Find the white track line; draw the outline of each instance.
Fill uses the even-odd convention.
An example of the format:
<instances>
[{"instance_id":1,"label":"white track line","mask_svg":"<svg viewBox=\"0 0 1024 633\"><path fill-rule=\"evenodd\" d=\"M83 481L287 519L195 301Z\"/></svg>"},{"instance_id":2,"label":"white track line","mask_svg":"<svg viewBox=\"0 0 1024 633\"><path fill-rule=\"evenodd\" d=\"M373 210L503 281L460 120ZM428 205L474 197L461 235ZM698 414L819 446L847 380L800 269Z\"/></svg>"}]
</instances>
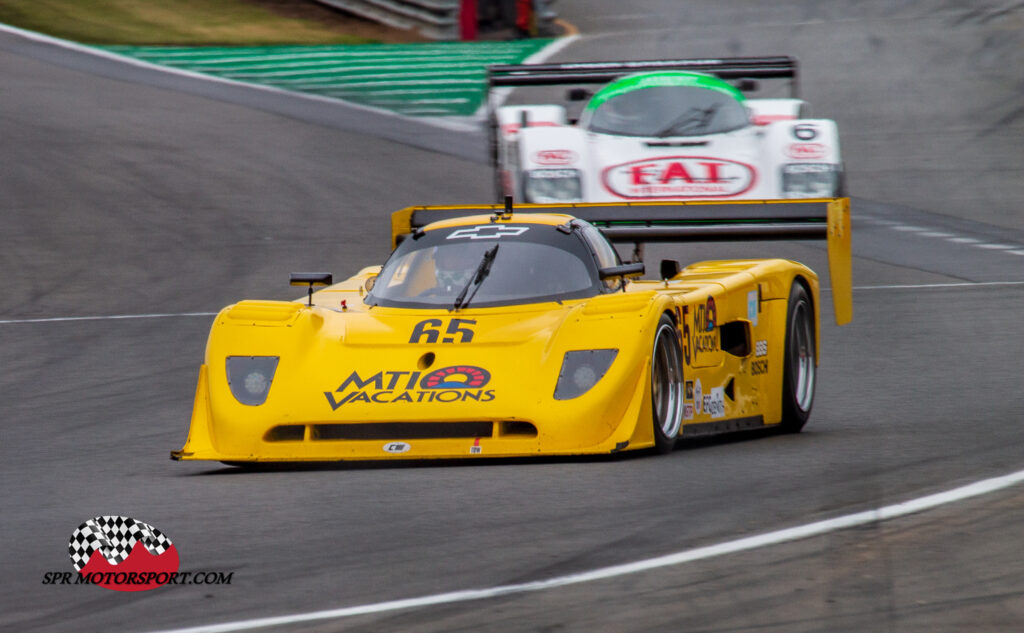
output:
<instances>
[{"instance_id":1,"label":"white track line","mask_svg":"<svg viewBox=\"0 0 1024 633\"><path fill-rule=\"evenodd\" d=\"M217 312L193 312L189 313L166 313L122 315L85 316L38 318L16 319L0 320L0 324L35 323L111 320L164 318L210 316L215 316Z\"/></svg>"},{"instance_id":2,"label":"white track line","mask_svg":"<svg viewBox=\"0 0 1024 633\"><path fill-rule=\"evenodd\" d=\"M217 312L186 312L184 313L128 314L118 315L80 316L13 319L0 320L0 325L27 323L41 323L139 319L215 316ZM854 286L852 290L884 290L950 288L1002 286L1017 286L1024 285L1024 281L997 281L993 282L967 282L893 285L861 286ZM825 287L821 289L830 292L830 288Z\"/></svg>"},{"instance_id":3,"label":"white track line","mask_svg":"<svg viewBox=\"0 0 1024 633\"><path fill-rule=\"evenodd\" d=\"M634 574L817 536L853 527L885 521L1001 490L1024 482L1024 471L1017 471L1006 475L984 480L949 490L874 509L707 546L691 549L653 558L538 581L479 589L474 589L326 610L162 631L158 633L224 633L394 611L422 607L463 602L538 591Z\"/></svg>"},{"instance_id":4,"label":"white track line","mask_svg":"<svg viewBox=\"0 0 1024 633\"><path fill-rule=\"evenodd\" d=\"M540 64L564 49L564 48L580 39L580 35L575 34L564 37L558 39L534 54L529 56L523 60L522 64ZM515 88L513 87L503 87L492 90L490 99L495 109L501 106ZM484 102L477 110L473 117L481 118L486 115L487 107L486 97Z\"/></svg>"},{"instance_id":5,"label":"white track line","mask_svg":"<svg viewBox=\"0 0 1024 633\"><path fill-rule=\"evenodd\" d=\"M921 284L888 285L866 286L854 286L852 290L878 290L901 289L920 289L943 288L977 287L998 286L1015 286L1024 285L1024 281L997 281L993 282L964 282Z\"/></svg>"}]
</instances>

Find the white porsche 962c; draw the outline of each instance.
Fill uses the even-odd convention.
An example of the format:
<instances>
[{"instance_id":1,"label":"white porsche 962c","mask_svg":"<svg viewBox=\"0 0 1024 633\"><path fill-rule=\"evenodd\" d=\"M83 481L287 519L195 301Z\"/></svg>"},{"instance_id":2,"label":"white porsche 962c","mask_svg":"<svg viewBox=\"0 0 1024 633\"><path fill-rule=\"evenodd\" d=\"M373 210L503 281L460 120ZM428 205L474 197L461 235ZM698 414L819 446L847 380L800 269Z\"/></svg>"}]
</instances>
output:
<instances>
[{"instance_id":1,"label":"white porsche 962c","mask_svg":"<svg viewBox=\"0 0 1024 633\"><path fill-rule=\"evenodd\" d=\"M488 119L497 193L532 203L640 201L644 200L829 198L846 195L836 125L833 120L804 118L807 104L797 97L796 61L788 57L491 66L489 70ZM593 94L577 87L566 93L569 102L589 99L576 118L571 118L565 105L495 105L512 87L605 84ZM744 93L759 89L760 79L789 79L788 98L747 98Z\"/></svg>"}]
</instances>

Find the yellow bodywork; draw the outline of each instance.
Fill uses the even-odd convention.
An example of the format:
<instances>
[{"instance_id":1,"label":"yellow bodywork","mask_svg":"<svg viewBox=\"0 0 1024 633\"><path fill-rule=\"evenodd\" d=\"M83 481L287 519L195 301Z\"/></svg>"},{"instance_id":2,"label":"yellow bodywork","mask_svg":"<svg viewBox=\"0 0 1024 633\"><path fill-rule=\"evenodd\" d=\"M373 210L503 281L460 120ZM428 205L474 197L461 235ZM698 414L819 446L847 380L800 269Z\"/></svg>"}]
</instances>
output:
<instances>
[{"instance_id":1,"label":"yellow bodywork","mask_svg":"<svg viewBox=\"0 0 1024 633\"><path fill-rule=\"evenodd\" d=\"M242 301L223 309L214 320L200 372L188 440L173 459L233 462L315 461L594 454L646 448L654 445L650 369L654 332L663 313L676 323L684 353L684 378L689 398L681 434L731 420L770 425L781 421L782 368L787 304L793 282L804 283L812 300L818 330L819 283L815 272L790 260L701 261L666 281L632 281L620 292L576 300L460 310L369 307L362 300L379 267L364 268L357 275L312 294L312 302ZM553 397L566 351L617 348L617 355L604 376L585 394L565 401ZM277 357L279 361L264 404L247 406L235 398L227 381L227 357ZM749 343L748 353L740 357L722 349L720 324L741 322ZM562 224L568 217L559 214L516 214L515 222ZM700 406L699 394L724 393L724 411L709 412ZM467 386L446 389L430 386L447 371ZM449 220L427 228L495 221L487 216ZM849 239L848 208L841 204L836 229ZM711 304L715 313L711 329L705 326ZM418 336L426 330L439 332L438 337Z\"/></svg>"}]
</instances>

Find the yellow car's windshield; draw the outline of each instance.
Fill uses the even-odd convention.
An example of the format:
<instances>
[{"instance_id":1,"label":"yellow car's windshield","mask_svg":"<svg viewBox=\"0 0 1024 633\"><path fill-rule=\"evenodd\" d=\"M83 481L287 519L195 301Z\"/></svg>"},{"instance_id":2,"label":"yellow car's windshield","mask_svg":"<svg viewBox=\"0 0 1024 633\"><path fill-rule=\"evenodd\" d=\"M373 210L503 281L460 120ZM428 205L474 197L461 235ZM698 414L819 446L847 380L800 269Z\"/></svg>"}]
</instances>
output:
<instances>
[{"instance_id":1,"label":"yellow car's windshield","mask_svg":"<svg viewBox=\"0 0 1024 633\"><path fill-rule=\"evenodd\" d=\"M431 230L402 242L384 266L367 298L367 304L402 307L454 307L471 296L474 307L496 306L590 297L603 291L592 254L578 234L545 224L509 224L501 223Z\"/></svg>"}]
</instances>

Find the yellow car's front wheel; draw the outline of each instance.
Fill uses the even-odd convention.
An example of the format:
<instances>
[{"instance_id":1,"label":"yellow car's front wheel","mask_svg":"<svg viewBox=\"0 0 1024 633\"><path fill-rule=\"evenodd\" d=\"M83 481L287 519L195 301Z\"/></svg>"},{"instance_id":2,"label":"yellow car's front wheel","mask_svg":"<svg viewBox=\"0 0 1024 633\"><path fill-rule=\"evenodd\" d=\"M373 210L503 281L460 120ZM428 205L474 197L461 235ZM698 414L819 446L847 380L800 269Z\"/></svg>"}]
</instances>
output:
<instances>
[{"instance_id":1,"label":"yellow car's front wheel","mask_svg":"<svg viewBox=\"0 0 1024 633\"><path fill-rule=\"evenodd\" d=\"M816 377L816 367L814 325L814 309L806 289L799 280L793 282L788 302L783 374L783 413L782 428L789 432L799 432L808 420L813 402Z\"/></svg>"},{"instance_id":2,"label":"yellow car's front wheel","mask_svg":"<svg viewBox=\"0 0 1024 633\"><path fill-rule=\"evenodd\" d=\"M672 451L681 428L683 407L683 392L682 358L678 332L674 323L667 314L662 314L654 338L651 365L651 392L655 446L656 452L665 453Z\"/></svg>"}]
</instances>

